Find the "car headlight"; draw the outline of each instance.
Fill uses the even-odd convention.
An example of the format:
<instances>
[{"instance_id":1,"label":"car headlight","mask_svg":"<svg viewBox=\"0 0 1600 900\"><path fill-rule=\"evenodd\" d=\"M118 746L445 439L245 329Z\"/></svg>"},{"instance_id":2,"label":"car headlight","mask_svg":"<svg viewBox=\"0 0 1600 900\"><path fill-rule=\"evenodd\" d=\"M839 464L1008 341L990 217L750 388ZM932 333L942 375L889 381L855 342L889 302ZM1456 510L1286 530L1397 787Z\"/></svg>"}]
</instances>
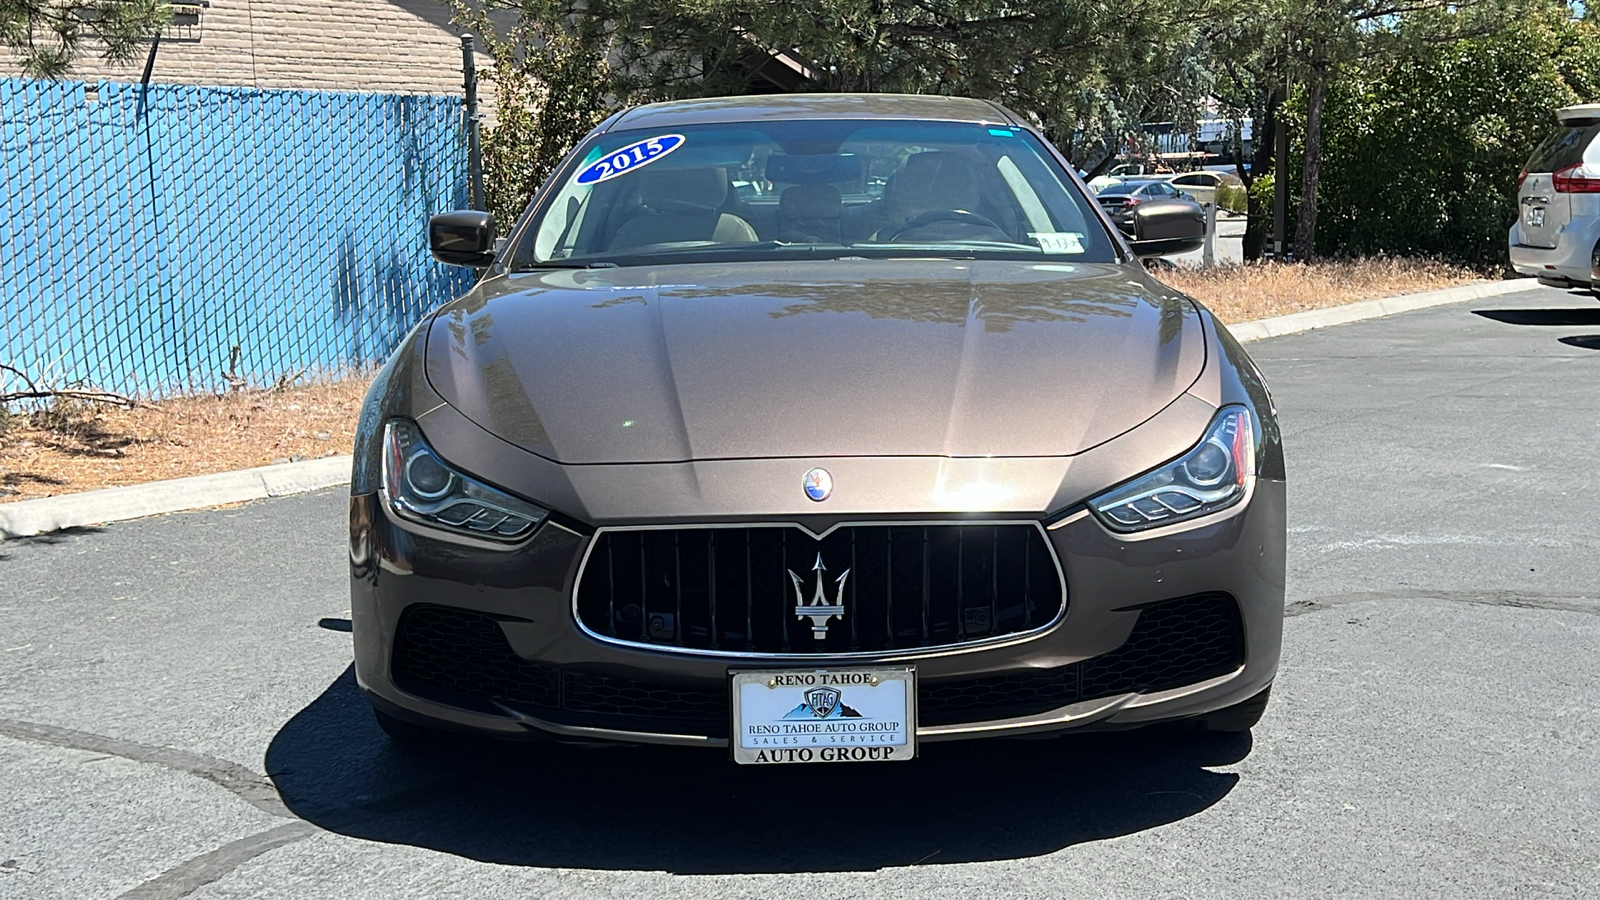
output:
<instances>
[{"instance_id":1,"label":"car headlight","mask_svg":"<svg viewBox=\"0 0 1600 900\"><path fill-rule=\"evenodd\" d=\"M1119 532L1134 532L1176 523L1206 515L1236 504L1245 496L1249 481L1256 473L1256 431L1251 413L1243 406L1229 406L1220 410L1200 442L1184 456L1090 500L1088 506L1106 527Z\"/></svg>"},{"instance_id":2,"label":"car headlight","mask_svg":"<svg viewBox=\"0 0 1600 900\"><path fill-rule=\"evenodd\" d=\"M547 510L482 483L451 467L429 447L415 423L395 418L385 424L383 480L388 505L397 516L430 526L477 537L509 542L521 540L533 532L550 514Z\"/></svg>"}]
</instances>

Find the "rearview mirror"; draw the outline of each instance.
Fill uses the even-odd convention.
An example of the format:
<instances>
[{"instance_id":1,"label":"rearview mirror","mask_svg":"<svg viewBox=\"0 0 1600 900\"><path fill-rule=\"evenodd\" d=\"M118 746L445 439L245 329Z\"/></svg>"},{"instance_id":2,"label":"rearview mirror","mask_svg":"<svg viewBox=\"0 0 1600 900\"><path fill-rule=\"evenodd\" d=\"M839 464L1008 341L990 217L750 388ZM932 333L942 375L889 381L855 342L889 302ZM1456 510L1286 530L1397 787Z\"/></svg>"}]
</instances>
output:
<instances>
[{"instance_id":1,"label":"rearview mirror","mask_svg":"<svg viewBox=\"0 0 1600 900\"><path fill-rule=\"evenodd\" d=\"M485 267L491 264L495 258L496 244L495 222L493 216L486 212L466 210L449 212L433 216L429 223L429 238L431 254L439 261L451 265Z\"/></svg>"},{"instance_id":2,"label":"rearview mirror","mask_svg":"<svg viewBox=\"0 0 1600 900\"><path fill-rule=\"evenodd\" d=\"M1143 258L1173 255L1194 251L1203 247L1206 231L1205 211L1194 202L1175 200L1142 202L1133 212L1134 236L1130 243L1136 256Z\"/></svg>"}]
</instances>

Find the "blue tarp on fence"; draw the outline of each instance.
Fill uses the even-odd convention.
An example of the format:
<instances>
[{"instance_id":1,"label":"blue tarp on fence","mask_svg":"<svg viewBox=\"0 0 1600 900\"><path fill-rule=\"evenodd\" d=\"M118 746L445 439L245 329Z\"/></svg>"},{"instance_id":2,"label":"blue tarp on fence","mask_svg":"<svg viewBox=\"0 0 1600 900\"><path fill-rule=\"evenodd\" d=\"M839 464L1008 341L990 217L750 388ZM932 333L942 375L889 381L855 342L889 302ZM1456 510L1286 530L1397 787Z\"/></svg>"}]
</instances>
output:
<instances>
[{"instance_id":1,"label":"blue tarp on fence","mask_svg":"<svg viewBox=\"0 0 1600 900\"><path fill-rule=\"evenodd\" d=\"M426 249L426 220L433 212L465 206L466 154L460 98L157 85L56 83L4 78L0 93L0 361L57 386L80 384L147 396L220 388L229 373L259 384L304 371L317 374L378 363L423 313L468 288L472 274L433 263Z\"/></svg>"}]
</instances>

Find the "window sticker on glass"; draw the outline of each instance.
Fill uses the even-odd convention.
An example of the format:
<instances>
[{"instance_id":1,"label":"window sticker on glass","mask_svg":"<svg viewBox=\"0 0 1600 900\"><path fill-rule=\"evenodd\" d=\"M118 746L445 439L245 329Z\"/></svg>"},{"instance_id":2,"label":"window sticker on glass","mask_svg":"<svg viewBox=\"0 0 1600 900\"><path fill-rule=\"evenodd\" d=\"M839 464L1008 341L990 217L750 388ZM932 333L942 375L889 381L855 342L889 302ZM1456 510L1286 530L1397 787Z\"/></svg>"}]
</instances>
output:
<instances>
[{"instance_id":1,"label":"window sticker on glass","mask_svg":"<svg viewBox=\"0 0 1600 900\"><path fill-rule=\"evenodd\" d=\"M1062 253L1077 254L1085 252L1082 241L1084 236L1080 233L1056 233L1042 232L1040 233L1030 233L1030 237L1034 238L1045 253Z\"/></svg>"},{"instance_id":2,"label":"window sticker on glass","mask_svg":"<svg viewBox=\"0 0 1600 900\"><path fill-rule=\"evenodd\" d=\"M592 185L614 178L658 160L682 146L685 141L684 135L670 134L642 140L621 148L590 164L580 171L573 181L581 185Z\"/></svg>"}]
</instances>

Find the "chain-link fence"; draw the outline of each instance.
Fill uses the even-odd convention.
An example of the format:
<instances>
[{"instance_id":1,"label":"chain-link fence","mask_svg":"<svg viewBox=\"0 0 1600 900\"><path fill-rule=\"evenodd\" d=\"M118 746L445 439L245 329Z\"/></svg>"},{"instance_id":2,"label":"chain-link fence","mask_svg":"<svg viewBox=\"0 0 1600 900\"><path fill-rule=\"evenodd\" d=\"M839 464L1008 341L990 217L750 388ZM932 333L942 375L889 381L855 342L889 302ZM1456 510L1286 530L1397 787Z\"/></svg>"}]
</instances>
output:
<instances>
[{"instance_id":1,"label":"chain-link fence","mask_svg":"<svg viewBox=\"0 0 1600 900\"><path fill-rule=\"evenodd\" d=\"M466 147L460 98L156 85L61 83L0 79L0 361L52 386L84 385L148 397L334 373L379 362L424 312L469 287L471 273L434 264L426 248L426 220L433 212L466 206Z\"/></svg>"}]
</instances>

